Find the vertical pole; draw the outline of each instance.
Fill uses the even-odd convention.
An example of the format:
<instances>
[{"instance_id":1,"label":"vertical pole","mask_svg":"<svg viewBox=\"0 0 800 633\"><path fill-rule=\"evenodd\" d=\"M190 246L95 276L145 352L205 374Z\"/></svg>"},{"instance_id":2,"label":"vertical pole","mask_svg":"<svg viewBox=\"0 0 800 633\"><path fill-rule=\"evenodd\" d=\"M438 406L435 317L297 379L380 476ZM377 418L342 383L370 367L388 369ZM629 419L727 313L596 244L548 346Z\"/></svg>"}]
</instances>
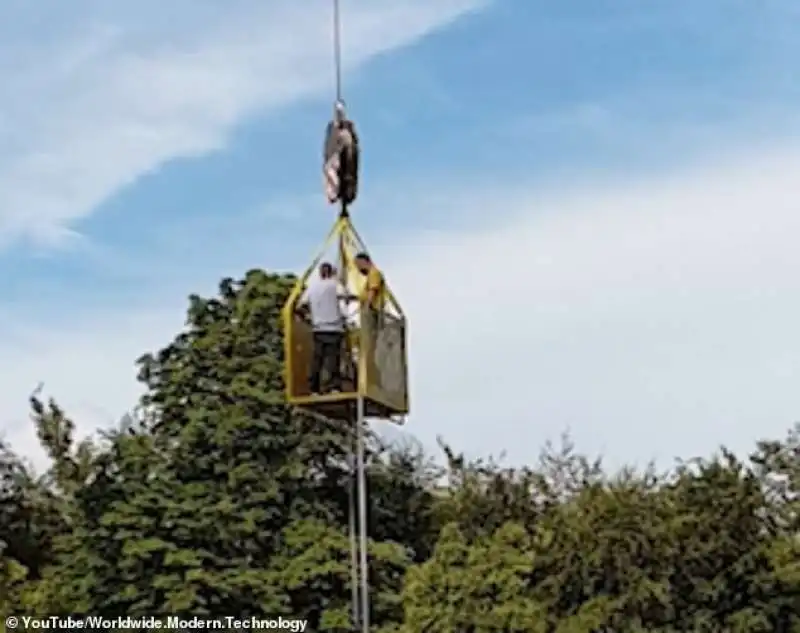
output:
<instances>
[{"instance_id":1,"label":"vertical pole","mask_svg":"<svg viewBox=\"0 0 800 633\"><path fill-rule=\"evenodd\" d=\"M354 629L358 627L360 619L359 602L359 571L358 544L356 518L356 488L358 484L358 470L356 459L358 438L357 434L349 435L348 476L348 513L351 567L351 602L352 624ZM338 260L339 282L347 292L347 277L344 236L340 233L338 243ZM348 340L344 340L344 344L348 351L345 357L349 369L351 357ZM346 202L342 201L340 216L346 216L347 212ZM358 424L356 412L351 409L351 415L350 419L354 424Z\"/></svg>"},{"instance_id":2,"label":"vertical pole","mask_svg":"<svg viewBox=\"0 0 800 633\"><path fill-rule=\"evenodd\" d=\"M357 457L359 481L358 483L360 556L361 592L361 615L362 633L369 633L370 625L369 594L367 539L367 486L365 468L365 447L364 426L365 422L364 399L360 394L357 401Z\"/></svg>"},{"instance_id":3,"label":"vertical pole","mask_svg":"<svg viewBox=\"0 0 800 633\"><path fill-rule=\"evenodd\" d=\"M351 569L351 601L352 623L353 629L359 628L359 577L358 568L359 564L356 519L356 492L357 482L356 447L351 434L349 438L348 475L348 502Z\"/></svg>"}]
</instances>

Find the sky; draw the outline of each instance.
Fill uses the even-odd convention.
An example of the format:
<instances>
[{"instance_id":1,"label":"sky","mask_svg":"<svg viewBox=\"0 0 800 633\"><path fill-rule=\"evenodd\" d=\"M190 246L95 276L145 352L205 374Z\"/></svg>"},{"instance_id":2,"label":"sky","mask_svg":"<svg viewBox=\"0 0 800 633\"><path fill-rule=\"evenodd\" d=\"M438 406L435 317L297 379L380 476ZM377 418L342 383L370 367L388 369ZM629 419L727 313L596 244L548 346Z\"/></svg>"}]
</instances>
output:
<instances>
[{"instance_id":1,"label":"sky","mask_svg":"<svg viewBox=\"0 0 800 633\"><path fill-rule=\"evenodd\" d=\"M534 461L544 443L568 431L580 450L616 464L672 463L673 458L709 454L722 444L745 454L759 438L780 438L800 415L800 247L800 85L794 60L800 58L800 6L788 0L603 0L560 2L541 0L342 0L344 96L362 139L362 189L353 214L356 225L409 316L412 412L403 431L434 450L437 436L471 456L501 455L515 465ZM167 344L182 325L189 293L213 294L221 277L240 277L250 268L301 272L336 217L321 188L321 143L334 98L330 1L184 0L113 3L96 0L0 2L0 334L0 431L18 452L43 464L28 416L27 399L38 383L70 413L82 435L113 424L138 401L134 359Z\"/></svg>"}]
</instances>

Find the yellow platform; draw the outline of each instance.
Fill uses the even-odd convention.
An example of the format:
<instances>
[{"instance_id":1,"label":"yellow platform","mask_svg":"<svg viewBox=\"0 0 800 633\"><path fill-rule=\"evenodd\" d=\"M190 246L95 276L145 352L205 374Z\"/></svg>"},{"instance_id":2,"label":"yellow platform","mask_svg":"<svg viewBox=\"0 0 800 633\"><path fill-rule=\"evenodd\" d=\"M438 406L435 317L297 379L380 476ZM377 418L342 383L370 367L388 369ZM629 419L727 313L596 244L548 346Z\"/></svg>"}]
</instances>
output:
<instances>
[{"instance_id":1,"label":"yellow platform","mask_svg":"<svg viewBox=\"0 0 800 633\"><path fill-rule=\"evenodd\" d=\"M350 294L358 295L365 281L354 265L354 255L367 250L348 217L339 217L315 259L295 285L283 309L286 399L288 403L334 419L354 420L356 403L359 397L363 397L366 416L401 422L401 418L409 413L407 354L407 325L405 316L386 279L386 303L379 326L373 329L367 322L361 324L357 308L348 318L348 330L342 355L343 389L341 393L313 395L309 392L308 379L313 351L313 336L310 324L297 313L298 302L309 280L330 249L335 249L335 255L328 260L337 265L343 285Z\"/></svg>"}]
</instances>

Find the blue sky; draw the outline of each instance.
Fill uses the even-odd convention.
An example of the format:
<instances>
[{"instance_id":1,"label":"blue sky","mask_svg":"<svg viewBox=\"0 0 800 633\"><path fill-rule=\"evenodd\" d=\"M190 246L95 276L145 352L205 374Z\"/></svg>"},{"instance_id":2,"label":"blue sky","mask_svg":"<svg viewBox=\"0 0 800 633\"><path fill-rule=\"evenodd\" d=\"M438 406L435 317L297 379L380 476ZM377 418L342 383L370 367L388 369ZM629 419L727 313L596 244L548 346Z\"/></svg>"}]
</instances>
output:
<instances>
[{"instance_id":1,"label":"blue sky","mask_svg":"<svg viewBox=\"0 0 800 633\"><path fill-rule=\"evenodd\" d=\"M506 450L516 462L532 459L543 442L569 427L582 447L618 462L708 452L722 441L744 451L761 435L780 435L800 412L792 380L800 366L789 351L798 344L792 319L800 312L792 270L800 261L787 237L796 229L793 170L800 160L800 88L793 63L800 53L800 9L787 1L684 0L561 2L506 0L411 0L398 4L343 0L345 97L361 132L365 167L355 222L411 313L414 414L407 430L430 446L438 434L474 454ZM181 322L186 294L212 291L220 277L241 275L251 267L301 270L334 219L320 188L320 145L333 98L329 1L245 0L175 0L168 9L152 0L127 6L90 0L22 2L0 4L0 256L2 297L0 427L23 452L36 452L25 416L26 395L41 379L86 432L117 419L137 399L132 360L168 341Z\"/></svg>"}]
</instances>

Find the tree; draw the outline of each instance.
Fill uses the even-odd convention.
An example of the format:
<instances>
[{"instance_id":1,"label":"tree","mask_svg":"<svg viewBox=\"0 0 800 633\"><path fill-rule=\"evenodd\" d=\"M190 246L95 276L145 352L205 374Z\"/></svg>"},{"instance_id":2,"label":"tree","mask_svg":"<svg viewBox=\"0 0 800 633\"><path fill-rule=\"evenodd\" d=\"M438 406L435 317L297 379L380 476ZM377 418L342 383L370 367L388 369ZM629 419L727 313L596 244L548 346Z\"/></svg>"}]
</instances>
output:
<instances>
[{"instance_id":1,"label":"tree","mask_svg":"<svg viewBox=\"0 0 800 633\"><path fill-rule=\"evenodd\" d=\"M80 520L73 530L73 549L63 563L69 604L83 612L105 615L171 613L199 615L226 612L263 617L280 615L308 618L314 630L346 630L350 596L349 543L347 536L347 457L351 430L342 425L293 412L283 404L280 309L294 280L253 271L243 281L222 280L218 298L191 297L186 329L158 353L140 358L140 377L148 389L141 406L147 413L140 425L114 437L106 456L94 458L95 472L75 496ZM371 548L376 624L389 624L400 617L399 594L409 544L375 541ZM391 462L375 462L380 481L393 475ZM374 462L378 447L372 441L370 455ZM381 524L396 523L395 516L382 518ZM409 482L407 495L417 494Z\"/></svg>"},{"instance_id":2,"label":"tree","mask_svg":"<svg viewBox=\"0 0 800 633\"><path fill-rule=\"evenodd\" d=\"M408 629L472 633L521 630L561 633L668 631L792 631L796 626L799 602L798 558L776 542L765 528L766 499L756 475L725 451L720 458L684 465L669 477L625 471L616 476L585 482L556 504L548 495L552 473L540 472L543 489L540 506L526 526L508 522L489 535L479 533L469 540L453 526L443 532L432 560L409 570L404 594Z\"/></svg>"},{"instance_id":3,"label":"tree","mask_svg":"<svg viewBox=\"0 0 800 633\"><path fill-rule=\"evenodd\" d=\"M431 559L409 571L404 591L405 629L408 633L423 631L430 633L543 633L548 631L546 606L531 596L528 584L528 575L534 563L534 552L529 535L523 527L509 522L489 536L480 536L470 545L455 523L445 527Z\"/></svg>"}]
</instances>

